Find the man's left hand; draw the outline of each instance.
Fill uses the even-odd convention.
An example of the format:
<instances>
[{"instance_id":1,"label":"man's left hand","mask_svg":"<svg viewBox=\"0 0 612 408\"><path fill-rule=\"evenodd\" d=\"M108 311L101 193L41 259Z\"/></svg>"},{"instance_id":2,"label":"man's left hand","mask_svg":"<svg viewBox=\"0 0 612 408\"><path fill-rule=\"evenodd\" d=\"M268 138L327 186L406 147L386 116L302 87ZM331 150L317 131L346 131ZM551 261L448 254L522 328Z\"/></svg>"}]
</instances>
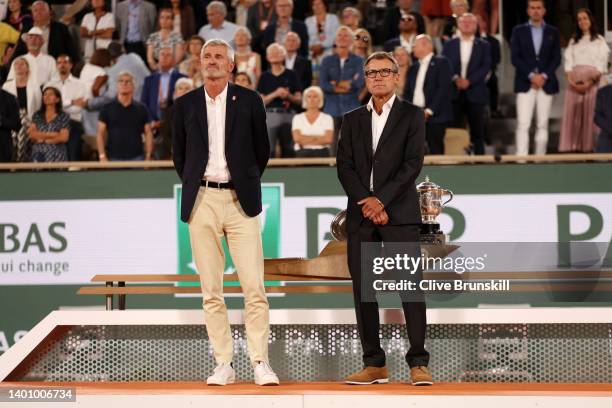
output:
<instances>
[{"instance_id":1,"label":"man's left hand","mask_svg":"<svg viewBox=\"0 0 612 408\"><path fill-rule=\"evenodd\" d=\"M384 210L384 207L376 197L368 197L359 201L358 204L362 206L362 213L365 218L371 219L380 212Z\"/></svg>"}]
</instances>

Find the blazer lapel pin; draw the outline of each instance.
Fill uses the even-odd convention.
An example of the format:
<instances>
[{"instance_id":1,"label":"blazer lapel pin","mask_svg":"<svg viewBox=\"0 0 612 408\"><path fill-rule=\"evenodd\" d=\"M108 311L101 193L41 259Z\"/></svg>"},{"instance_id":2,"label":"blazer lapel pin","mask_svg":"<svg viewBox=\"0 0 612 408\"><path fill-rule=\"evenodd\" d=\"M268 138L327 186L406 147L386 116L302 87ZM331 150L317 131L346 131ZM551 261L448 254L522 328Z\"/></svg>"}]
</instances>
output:
<instances>
[{"instance_id":1,"label":"blazer lapel pin","mask_svg":"<svg viewBox=\"0 0 612 408\"><path fill-rule=\"evenodd\" d=\"M232 97L232 101L236 101L236 97L234 94Z\"/></svg>"}]
</instances>

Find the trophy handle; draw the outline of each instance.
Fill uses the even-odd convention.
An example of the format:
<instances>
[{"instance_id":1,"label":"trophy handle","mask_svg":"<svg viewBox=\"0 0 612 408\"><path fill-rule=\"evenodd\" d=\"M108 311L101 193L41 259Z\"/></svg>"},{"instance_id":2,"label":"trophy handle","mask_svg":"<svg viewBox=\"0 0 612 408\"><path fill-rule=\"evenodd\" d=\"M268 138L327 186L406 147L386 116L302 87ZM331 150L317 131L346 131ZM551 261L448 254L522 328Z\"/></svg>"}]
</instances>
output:
<instances>
[{"instance_id":1,"label":"trophy handle","mask_svg":"<svg viewBox=\"0 0 612 408\"><path fill-rule=\"evenodd\" d=\"M443 189L443 195L447 195L449 196L448 200L445 201L442 205L444 206L449 203L449 202L453 200L454 196L453 192L449 190Z\"/></svg>"}]
</instances>

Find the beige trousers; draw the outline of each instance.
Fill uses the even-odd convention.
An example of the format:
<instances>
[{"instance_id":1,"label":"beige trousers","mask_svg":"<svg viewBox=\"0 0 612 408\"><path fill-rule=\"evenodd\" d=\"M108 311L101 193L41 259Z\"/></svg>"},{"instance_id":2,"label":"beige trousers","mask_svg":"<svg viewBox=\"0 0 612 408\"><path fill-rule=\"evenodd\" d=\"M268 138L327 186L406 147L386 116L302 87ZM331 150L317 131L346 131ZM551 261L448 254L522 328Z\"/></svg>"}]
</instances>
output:
<instances>
[{"instance_id":1,"label":"beige trousers","mask_svg":"<svg viewBox=\"0 0 612 408\"><path fill-rule=\"evenodd\" d=\"M227 363L232 361L233 353L233 344L228 317L223 295L223 280L225 259L221 239L225 235L245 298L245 322L248 348L251 362L262 361L268 362L269 314L269 307L264 286L264 270L263 251L259 217L248 217L242 209L234 190L200 187L189 223L190 240L194 260L200 276L203 298L203 306L207 330L217 363Z\"/></svg>"}]
</instances>

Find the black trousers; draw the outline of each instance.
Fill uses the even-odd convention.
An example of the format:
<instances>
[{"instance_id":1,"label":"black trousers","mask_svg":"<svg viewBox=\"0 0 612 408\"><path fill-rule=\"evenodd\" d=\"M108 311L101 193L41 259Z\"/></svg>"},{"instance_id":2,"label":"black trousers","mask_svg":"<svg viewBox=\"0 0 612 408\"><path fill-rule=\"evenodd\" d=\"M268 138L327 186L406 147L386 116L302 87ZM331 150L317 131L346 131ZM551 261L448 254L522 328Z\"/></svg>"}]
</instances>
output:
<instances>
[{"instance_id":1,"label":"black trousers","mask_svg":"<svg viewBox=\"0 0 612 408\"><path fill-rule=\"evenodd\" d=\"M364 291L368 290L362 283L361 258L362 257L361 244L365 242L418 242L419 232L419 226L413 225L391 226L376 226L369 220L365 220L357 232L349 233L348 238L347 252L349 269L353 284L354 301L358 328L363 351L363 361L365 366L382 367L386 365L386 358L385 353L380 344L379 333L379 307L376 301L364 302ZM407 334L410 343L410 347L405 357L409 366L427 366L429 361L429 355L424 346L426 330L426 305L424 301L418 301L402 299L402 307L405 315ZM391 256L387 252L384 256Z\"/></svg>"},{"instance_id":2,"label":"black trousers","mask_svg":"<svg viewBox=\"0 0 612 408\"><path fill-rule=\"evenodd\" d=\"M444 123L432 123L426 122L426 140L428 148L428 154L433 155L444 155L444 138L447 125Z\"/></svg>"},{"instance_id":3,"label":"black trousers","mask_svg":"<svg viewBox=\"0 0 612 408\"><path fill-rule=\"evenodd\" d=\"M82 141L82 137L84 132L83 127L81 122L70 120L69 140L67 144L68 154L68 161L81 161Z\"/></svg>"},{"instance_id":4,"label":"black trousers","mask_svg":"<svg viewBox=\"0 0 612 408\"><path fill-rule=\"evenodd\" d=\"M499 88L498 79L495 72L492 73L487 83L487 86L489 90L490 100L489 104L491 112L495 112L498 110L499 92Z\"/></svg>"},{"instance_id":5,"label":"black trousers","mask_svg":"<svg viewBox=\"0 0 612 408\"><path fill-rule=\"evenodd\" d=\"M11 161L12 151L12 142L11 135L10 131L6 131L2 130L0 133L0 163L7 163Z\"/></svg>"},{"instance_id":6,"label":"black trousers","mask_svg":"<svg viewBox=\"0 0 612 408\"><path fill-rule=\"evenodd\" d=\"M484 144L486 128L486 104L476 104L468 101L465 91L461 91L458 98L453 102L454 116L457 127L464 127L465 117L467 115L467 121L469 125L470 139L475 155L484 155Z\"/></svg>"}]
</instances>

